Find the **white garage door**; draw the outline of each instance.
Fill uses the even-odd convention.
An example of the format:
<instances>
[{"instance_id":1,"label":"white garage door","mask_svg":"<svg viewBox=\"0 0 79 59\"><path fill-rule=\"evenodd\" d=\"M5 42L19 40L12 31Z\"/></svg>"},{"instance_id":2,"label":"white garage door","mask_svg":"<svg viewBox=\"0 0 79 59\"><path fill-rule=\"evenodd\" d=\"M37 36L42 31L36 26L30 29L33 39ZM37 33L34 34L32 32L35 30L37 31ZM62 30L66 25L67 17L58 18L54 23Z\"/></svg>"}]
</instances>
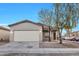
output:
<instances>
[{"instance_id":1,"label":"white garage door","mask_svg":"<svg viewBox=\"0 0 79 59\"><path fill-rule=\"evenodd\" d=\"M40 31L14 31L14 41L39 41L40 35Z\"/></svg>"}]
</instances>

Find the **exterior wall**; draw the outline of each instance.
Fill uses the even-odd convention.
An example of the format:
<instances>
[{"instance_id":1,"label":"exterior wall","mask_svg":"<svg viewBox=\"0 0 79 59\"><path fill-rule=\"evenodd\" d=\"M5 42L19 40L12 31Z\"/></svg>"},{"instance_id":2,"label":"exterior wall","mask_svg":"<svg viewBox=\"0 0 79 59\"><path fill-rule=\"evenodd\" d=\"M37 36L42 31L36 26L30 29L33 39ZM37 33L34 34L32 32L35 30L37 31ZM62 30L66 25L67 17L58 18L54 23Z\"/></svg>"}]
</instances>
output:
<instances>
[{"instance_id":1,"label":"exterior wall","mask_svg":"<svg viewBox=\"0 0 79 59\"><path fill-rule=\"evenodd\" d=\"M49 32L44 32L44 41L49 41ZM52 31L51 33L50 31L50 37L52 43L54 39L54 31ZM55 31L56 35L56 39L55 40L59 39L57 38L58 36L58 31ZM47 38L46 39L46 37L47 37Z\"/></svg>"},{"instance_id":2,"label":"exterior wall","mask_svg":"<svg viewBox=\"0 0 79 59\"><path fill-rule=\"evenodd\" d=\"M53 35L54 37L53 32L51 32L51 41L55 40L53 38Z\"/></svg>"},{"instance_id":3,"label":"exterior wall","mask_svg":"<svg viewBox=\"0 0 79 59\"><path fill-rule=\"evenodd\" d=\"M40 32L39 37L40 35L40 40L38 41L42 41L42 26L39 26L31 23L25 22L26 23L22 23L11 27L10 36L10 40L11 42L14 41L14 31L39 31ZM30 35L29 34L29 36L30 36Z\"/></svg>"},{"instance_id":4,"label":"exterior wall","mask_svg":"<svg viewBox=\"0 0 79 59\"><path fill-rule=\"evenodd\" d=\"M79 36L79 31L75 31L77 32L72 32L69 34L71 38L73 36L76 36L74 37ZM68 36L67 32L65 35L66 36Z\"/></svg>"},{"instance_id":5,"label":"exterior wall","mask_svg":"<svg viewBox=\"0 0 79 59\"><path fill-rule=\"evenodd\" d=\"M78 31L78 35L79 37L79 33Z\"/></svg>"},{"instance_id":6,"label":"exterior wall","mask_svg":"<svg viewBox=\"0 0 79 59\"><path fill-rule=\"evenodd\" d=\"M49 41L49 32L44 32L43 41L44 42Z\"/></svg>"},{"instance_id":7,"label":"exterior wall","mask_svg":"<svg viewBox=\"0 0 79 59\"><path fill-rule=\"evenodd\" d=\"M10 32L6 30L0 29L0 41L1 39L5 40L9 40L9 38Z\"/></svg>"},{"instance_id":8,"label":"exterior wall","mask_svg":"<svg viewBox=\"0 0 79 59\"><path fill-rule=\"evenodd\" d=\"M79 32L73 32L69 34L71 35L69 36L73 36L78 37L79 36Z\"/></svg>"},{"instance_id":9,"label":"exterior wall","mask_svg":"<svg viewBox=\"0 0 79 59\"><path fill-rule=\"evenodd\" d=\"M56 37L57 41L59 37L59 32L57 30L56 32Z\"/></svg>"},{"instance_id":10,"label":"exterior wall","mask_svg":"<svg viewBox=\"0 0 79 59\"><path fill-rule=\"evenodd\" d=\"M29 31L34 30L43 30L40 28L42 27L31 23L25 22L26 23L22 23L11 27L11 30L14 30L12 31L17 30L31 30Z\"/></svg>"},{"instance_id":11,"label":"exterior wall","mask_svg":"<svg viewBox=\"0 0 79 59\"><path fill-rule=\"evenodd\" d=\"M14 31L12 29L10 32L10 42L13 42L14 40Z\"/></svg>"}]
</instances>

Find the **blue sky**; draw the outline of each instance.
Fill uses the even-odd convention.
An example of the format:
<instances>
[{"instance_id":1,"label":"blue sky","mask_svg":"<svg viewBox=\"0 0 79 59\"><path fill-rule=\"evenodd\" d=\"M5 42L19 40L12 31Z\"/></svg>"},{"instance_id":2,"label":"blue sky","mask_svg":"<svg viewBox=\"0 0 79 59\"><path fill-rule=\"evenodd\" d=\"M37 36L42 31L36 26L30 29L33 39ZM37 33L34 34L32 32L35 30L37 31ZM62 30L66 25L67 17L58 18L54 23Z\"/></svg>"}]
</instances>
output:
<instances>
[{"instance_id":1,"label":"blue sky","mask_svg":"<svg viewBox=\"0 0 79 59\"><path fill-rule=\"evenodd\" d=\"M49 3L45 4L47 3L43 4L34 4L30 3L32 4L28 3L24 4L25 3L19 4L10 4L6 3L8 4L3 3L5 4L0 4L0 24L9 24L22 20L26 19L31 20L35 22L39 21L38 20L38 13L41 8L48 8L46 9L51 8L52 4L47 4Z\"/></svg>"},{"instance_id":2,"label":"blue sky","mask_svg":"<svg viewBox=\"0 0 79 59\"><path fill-rule=\"evenodd\" d=\"M4 24L8 25L16 22L19 21L27 19L32 21L36 22L40 21L38 19L38 12L41 10L39 9L46 8L48 9L52 7L52 4L48 3L38 3L40 4L36 3L35 4L31 3L24 3L26 4L22 3L21 4L19 3L20 4L14 3L16 4L12 3L14 4L10 3L3 3L5 4L1 3L3 4L0 3L0 24ZM79 29L79 25L74 29L72 30L74 31L78 31Z\"/></svg>"}]
</instances>

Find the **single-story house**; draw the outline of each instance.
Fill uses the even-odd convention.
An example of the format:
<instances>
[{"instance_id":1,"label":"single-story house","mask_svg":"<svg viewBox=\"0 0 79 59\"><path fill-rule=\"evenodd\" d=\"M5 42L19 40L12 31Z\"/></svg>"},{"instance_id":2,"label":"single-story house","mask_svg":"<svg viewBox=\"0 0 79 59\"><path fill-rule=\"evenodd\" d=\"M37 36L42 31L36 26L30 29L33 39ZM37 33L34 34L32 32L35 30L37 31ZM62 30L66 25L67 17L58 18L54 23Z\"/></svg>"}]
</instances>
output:
<instances>
[{"instance_id":1,"label":"single-story house","mask_svg":"<svg viewBox=\"0 0 79 59\"><path fill-rule=\"evenodd\" d=\"M9 40L10 33L10 29L6 27L0 26L0 42L8 42Z\"/></svg>"},{"instance_id":2,"label":"single-story house","mask_svg":"<svg viewBox=\"0 0 79 59\"><path fill-rule=\"evenodd\" d=\"M19 41L23 42L21 41L30 42L42 42L49 41L48 36L49 38L49 32L48 34L49 28L49 27L45 25L40 23L36 23L28 20L22 20L24 21L20 21L10 25L9 26L11 30L10 33L10 40L11 42L15 41ZM51 38L51 43L52 41L57 39L57 32L58 34L57 29L53 28L51 28L51 34L50 32L51 36L50 34Z\"/></svg>"},{"instance_id":3,"label":"single-story house","mask_svg":"<svg viewBox=\"0 0 79 59\"><path fill-rule=\"evenodd\" d=\"M70 37L75 36L75 37L79 37L79 31L73 31L75 32L70 32L69 36L70 34ZM65 34L66 37L68 34Z\"/></svg>"}]
</instances>

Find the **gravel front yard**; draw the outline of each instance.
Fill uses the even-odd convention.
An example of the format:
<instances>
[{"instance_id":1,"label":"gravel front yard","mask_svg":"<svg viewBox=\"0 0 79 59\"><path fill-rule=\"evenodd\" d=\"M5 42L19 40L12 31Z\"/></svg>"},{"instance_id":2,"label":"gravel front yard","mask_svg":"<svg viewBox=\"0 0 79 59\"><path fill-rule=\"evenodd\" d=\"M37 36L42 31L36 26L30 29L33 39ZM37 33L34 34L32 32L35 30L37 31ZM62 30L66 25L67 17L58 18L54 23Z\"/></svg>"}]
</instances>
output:
<instances>
[{"instance_id":1,"label":"gravel front yard","mask_svg":"<svg viewBox=\"0 0 79 59\"><path fill-rule=\"evenodd\" d=\"M47 42L41 42L40 45L41 48L79 48L79 42L66 40L63 40L63 44L59 44L59 41L49 42L51 43Z\"/></svg>"}]
</instances>

